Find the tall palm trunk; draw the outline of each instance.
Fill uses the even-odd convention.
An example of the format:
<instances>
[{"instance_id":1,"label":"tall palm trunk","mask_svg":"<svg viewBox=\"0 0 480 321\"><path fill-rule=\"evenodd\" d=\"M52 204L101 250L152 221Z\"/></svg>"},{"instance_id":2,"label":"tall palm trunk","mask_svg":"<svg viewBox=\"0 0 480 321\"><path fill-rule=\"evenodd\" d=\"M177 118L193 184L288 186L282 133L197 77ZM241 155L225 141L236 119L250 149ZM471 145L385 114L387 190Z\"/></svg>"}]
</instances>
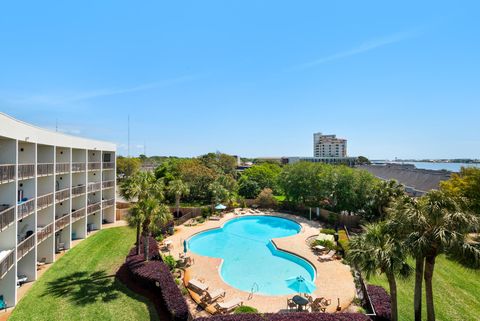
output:
<instances>
[{"instance_id":1,"label":"tall palm trunk","mask_svg":"<svg viewBox=\"0 0 480 321\"><path fill-rule=\"evenodd\" d=\"M391 299L391 320L394 321L398 321L397 293L397 289L396 280L394 275L388 272L387 277L389 284L390 293Z\"/></svg>"},{"instance_id":2,"label":"tall palm trunk","mask_svg":"<svg viewBox=\"0 0 480 321\"><path fill-rule=\"evenodd\" d=\"M136 251L137 255L140 255L140 246L141 228L141 224L142 223L138 222L136 228Z\"/></svg>"},{"instance_id":3,"label":"tall palm trunk","mask_svg":"<svg viewBox=\"0 0 480 321\"><path fill-rule=\"evenodd\" d=\"M179 215L180 201L180 195L177 195L176 198L176 216L178 219Z\"/></svg>"},{"instance_id":4,"label":"tall palm trunk","mask_svg":"<svg viewBox=\"0 0 480 321\"><path fill-rule=\"evenodd\" d=\"M144 257L145 261L149 261L149 237L148 233L145 233L144 240Z\"/></svg>"},{"instance_id":5,"label":"tall palm trunk","mask_svg":"<svg viewBox=\"0 0 480 321\"><path fill-rule=\"evenodd\" d=\"M422 309L422 291L423 281L424 267L425 261L423 255L418 255L416 258L415 279L414 298L414 317L415 321L421 321Z\"/></svg>"},{"instance_id":6,"label":"tall palm trunk","mask_svg":"<svg viewBox=\"0 0 480 321\"><path fill-rule=\"evenodd\" d=\"M436 255L427 255L426 258L424 275L426 292L427 319L427 321L435 321L435 316L433 296L433 291L432 282L434 270Z\"/></svg>"}]
</instances>

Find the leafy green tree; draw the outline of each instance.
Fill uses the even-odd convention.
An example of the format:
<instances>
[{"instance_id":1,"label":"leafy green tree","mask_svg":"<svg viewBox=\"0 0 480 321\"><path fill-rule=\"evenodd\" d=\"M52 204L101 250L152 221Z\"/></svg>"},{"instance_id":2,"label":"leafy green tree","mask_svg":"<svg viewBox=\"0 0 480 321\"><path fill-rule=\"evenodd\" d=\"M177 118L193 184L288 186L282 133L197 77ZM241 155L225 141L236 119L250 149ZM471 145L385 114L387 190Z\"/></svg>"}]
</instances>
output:
<instances>
[{"instance_id":1,"label":"leafy green tree","mask_svg":"<svg viewBox=\"0 0 480 321\"><path fill-rule=\"evenodd\" d=\"M397 276L406 277L410 274L410 268L406 261L407 252L402 241L395 237L395 232L388 228L387 224L382 222L378 223L373 223L366 225L364 233L351 239L347 256L348 261L366 274L367 278L376 273L385 274L389 284L389 290L391 298L391 317L392 321L398 321L397 284L396 280Z\"/></svg>"},{"instance_id":2,"label":"leafy green tree","mask_svg":"<svg viewBox=\"0 0 480 321\"><path fill-rule=\"evenodd\" d=\"M230 175L234 177L236 176L237 159L234 157L226 154L220 153L209 153L204 155L203 155L198 158L205 166L213 170L220 175Z\"/></svg>"},{"instance_id":3,"label":"leafy green tree","mask_svg":"<svg viewBox=\"0 0 480 321\"><path fill-rule=\"evenodd\" d=\"M319 164L315 164L306 162L299 162L297 163L285 166L279 176L278 181L280 187L285 194L287 201L297 205L310 205L308 204L316 205L320 204L324 197L328 192L321 188L320 189L321 182L318 175L321 173L323 166Z\"/></svg>"},{"instance_id":4,"label":"leafy green tree","mask_svg":"<svg viewBox=\"0 0 480 321\"><path fill-rule=\"evenodd\" d=\"M256 181L248 179L247 177L243 176L241 176L239 180L239 194L244 197L248 199L253 199L254 197L260 193L261 189L259 185Z\"/></svg>"},{"instance_id":5,"label":"leafy green tree","mask_svg":"<svg viewBox=\"0 0 480 321\"><path fill-rule=\"evenodd\" d=\"M200 160L196 159L189 159L187 160L183 160L177 165L177 169L179 174L179 178L185 183L189 185L190 192L186 199L193 201L197 201L210 202L209 185L215 181L218 175L215 171L208 167L203 164Z\"/></svg>"},{"instance_id":6,"label":"leafy green tree","mask_svg":"<svg viewBox=\"0 0 480 321\"><path fill-rule=\"evenodd\" d=\"M366 157L364 156L359 156L357 159L357 164L362 165L367 165L371 164L370 160Z\"/></svg>"},{"instance_id":7,"label":"leafy green tree","mask_svg":"<svg viewBox=\"0 0 480 321\"><path fill-rule=\"evenodd\" d=\"M255 200L255 203L259 205L260 207L265 208L270 208L274 207L277 203L276 199L274 198L273 191L269 188L264 188L259 194Z\"/></svg>"},{"instance_id":8,"label":"leafy green tree","mask_svg":"<svg viewBox=\"0 0 480 321\"><path fill-rule=\"evenodd\" d=\"M117 158L117 162L116 166L117 170L117 175L120 177L129 177L133 175L140 170L141 165L141 161L137 158L129 158L121 156L120 156L118 157Z\"/></svg>"},{"instance_id":9,"label":"leafy green tree","mask_svg":"<svg viewBox=\"0 0 480 321\"><path fill-rule=\"evenodd\" d=\"M186 195L190 192L188 185L183 182L182 180L178 179L177 179L170 182L167 188L169 194L173 195L175 199L176 211L177 218L179 215L180 201L182 196Z\"/></svg>"},{"instance_id":10,"label":"leafy green tree","mask_svg":"<svg viewBox=\"0 0 480 321\"><path fill-rule=\"evenodd\" d=\"M453 197L458 198L462 198L465 200L466 210L472 211L478 215L480 215L480 168L470 167L462 167L460 173L454 173L448 181L441 182L441 189Z\"/></svg>"},{"instance_id":11,"label":"leafy green tree","mask_svg":"<svg viewBox=\"0 0 480 321\"><path fill-rule=\"evenodd\" d=\"M278 181L278 177L281 171L281 167L277 164L273 163L261 163L263 164L253 166L245 170L239 180L240 191L240 195L248 198L252 198L256 197L261 190L265 188L270 188L275 193L279 193Z\"/></svg>"}]
</instances>

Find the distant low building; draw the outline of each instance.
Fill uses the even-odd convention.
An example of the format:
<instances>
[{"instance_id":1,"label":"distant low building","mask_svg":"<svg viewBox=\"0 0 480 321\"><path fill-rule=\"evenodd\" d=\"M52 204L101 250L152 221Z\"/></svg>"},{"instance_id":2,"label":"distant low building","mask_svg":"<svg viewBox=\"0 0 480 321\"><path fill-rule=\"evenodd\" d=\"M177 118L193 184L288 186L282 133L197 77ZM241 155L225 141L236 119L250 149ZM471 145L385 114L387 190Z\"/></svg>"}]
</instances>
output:
<instances>
[{"instance_id":1,"label":"distant low building","mask_svg":"<svg viewBox=\"0 0 480 321\"><path fill-rule=\"evenodd\" d=\"M282 160L282 164L292 164L300 162L304 162L321 163L337 165L344 165L352 167L356 165L357 158L355 157L283 157Z\"/></svg>"},{"instance_id":2,"label":"distant low building","mask_svg":"<svg viewBox=\"0 0 480 321\"><path fill-rule=\"evenodd\" d=\"M420 196L431 190L438 190L441 182L449 179L451 175L451 172L434 170L418 169L414 165L406 164L374 164L372 165L359 165L357 168L366 170L380 179L387 180L393 179L404 185L407 192L413 196Z\"/></svg>"}]
</instances>

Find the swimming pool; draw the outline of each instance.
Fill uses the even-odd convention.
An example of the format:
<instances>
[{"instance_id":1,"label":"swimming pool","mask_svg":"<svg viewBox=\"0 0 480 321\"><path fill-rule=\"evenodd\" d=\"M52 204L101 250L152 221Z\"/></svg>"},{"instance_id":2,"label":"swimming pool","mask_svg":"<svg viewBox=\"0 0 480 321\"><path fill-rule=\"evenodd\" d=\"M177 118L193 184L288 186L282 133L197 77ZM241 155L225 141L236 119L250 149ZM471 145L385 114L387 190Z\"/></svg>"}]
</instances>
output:
<instances>
[{"instance_id":1,"label":"swimming pool","mask_svg":"<svg viewBox=\"0 0 480 321\"><path fill-rule=\"evenodd\" d=\"M285 237L297 234L301 231L300 225L294 221L278 217L268 216L246 216L233 219L225 223L222 228L205 231L195 235L188 240L188 247L190 251L199 255L224 259L219 272L223 280L231 286L250 293L253 287L255 292L266 295L284 295L296 293L289 288L285 281L290 278L300 276L313 282L315 278L315 270L309 262L295 255L278 250L271 241L271 239Z\"/></svg>"}]
</instances>

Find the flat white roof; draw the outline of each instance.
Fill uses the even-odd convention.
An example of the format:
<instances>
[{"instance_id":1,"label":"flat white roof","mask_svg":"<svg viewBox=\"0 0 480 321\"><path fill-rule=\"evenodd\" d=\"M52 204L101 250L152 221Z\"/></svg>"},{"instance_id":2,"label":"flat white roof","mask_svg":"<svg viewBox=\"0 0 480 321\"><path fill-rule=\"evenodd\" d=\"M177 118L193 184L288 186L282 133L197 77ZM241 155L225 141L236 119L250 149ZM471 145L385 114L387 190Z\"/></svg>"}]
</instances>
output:
<instances>
[{"instance_id":1,"label":"flat white roof","mask_svg":"<svg viewBox=\"0 0 480 321\"><path fill-rule=\"evenodd\" d=\"M83 149L87 149L109 151L116 152L116 145L113 143L103 141L88 139L56 132L35 126L16 119L10 116L0 112L0 136L33 143Z\"/></svg>"}]
</instances>

